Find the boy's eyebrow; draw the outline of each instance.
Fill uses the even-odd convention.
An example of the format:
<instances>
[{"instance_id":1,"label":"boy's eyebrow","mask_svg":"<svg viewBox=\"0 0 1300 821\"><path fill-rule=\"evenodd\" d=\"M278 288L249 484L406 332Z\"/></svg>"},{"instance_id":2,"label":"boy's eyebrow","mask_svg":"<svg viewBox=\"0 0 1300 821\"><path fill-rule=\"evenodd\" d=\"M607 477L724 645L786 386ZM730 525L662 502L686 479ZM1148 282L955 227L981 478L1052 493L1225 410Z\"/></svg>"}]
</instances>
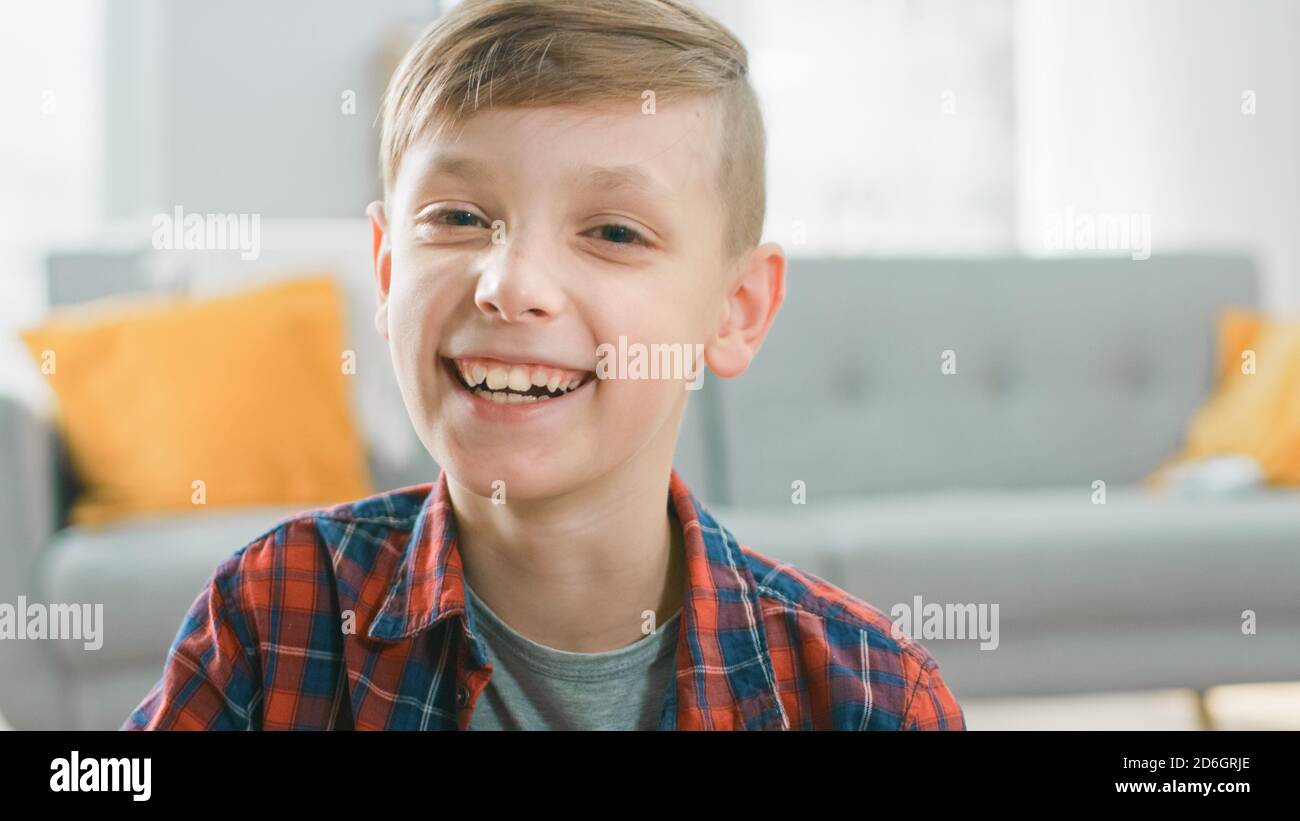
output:
<instances>
[{"instance_id":1,"label":"boy's eyebrow","mask_svg":"<svg viewBox=\"0 0 1300 821\"><path fill-rule=\"evenodd\" d=\"M640 191L652 196L664 196L668 190L638 166L630 165L608 166L583 165L578 167L573 178L578 184L593 190L608 192L624 189ZM467 180L494 178L490 164L469 156L443 153L435 156L427 167L430 174L443 174Z\"/></svg>"},{"instance_id":2,"label":"boy's eyebrow","mask_svg":"<svg viewBox=\"0 0 1300 821\"><path fill-rule=\"evenodd\" d=\"M613 191L624 188L640 190L650 194L659 194L662 188L647 174L637 167L628 165L607 167L586 165L580 168L576 176L590 188L605 191Z\"/></svg>"},{"instance_id":3,"label":"boy's eyebrow","mask_svg":"<svg viewBox=\"0 0 1300 821\"><path fill-rule=\"evenodd\" d=\"M441 173L451 176L456 176L466 180L472 180L476 178L492 178L492 174L489 165L471 157L449 154L439 154L434 157L429 165L428 171L433 174Z\"/></svg>"}]
</instances>

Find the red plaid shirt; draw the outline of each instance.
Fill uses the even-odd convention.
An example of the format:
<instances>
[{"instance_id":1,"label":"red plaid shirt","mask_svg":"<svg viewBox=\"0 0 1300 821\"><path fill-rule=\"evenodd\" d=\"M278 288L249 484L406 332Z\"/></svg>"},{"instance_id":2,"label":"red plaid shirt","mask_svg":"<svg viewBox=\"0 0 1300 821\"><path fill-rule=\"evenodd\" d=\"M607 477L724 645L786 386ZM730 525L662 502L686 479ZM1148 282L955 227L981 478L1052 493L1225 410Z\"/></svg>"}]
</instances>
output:
<instances>
[{"instance_id":1,"label":"red plaid shirt","mask_svg":"<svg viewBox=\"0 0 1300 821\"><path fill-rule=\"evenodd\" d=\"M491 676L484 645L466 616L462 569L445 474L436 481L293 516L239 550L219 566L184 618L160 678L121 729L464 729ZM676 653L676 677L665 693L659 729L742 729L965 730L964 715L925 648L907 639L893 639L889 617L827 582L743 547L695 498L674 470L667 507L682 527L688 581Z\"/></svg>"}]
</instances>

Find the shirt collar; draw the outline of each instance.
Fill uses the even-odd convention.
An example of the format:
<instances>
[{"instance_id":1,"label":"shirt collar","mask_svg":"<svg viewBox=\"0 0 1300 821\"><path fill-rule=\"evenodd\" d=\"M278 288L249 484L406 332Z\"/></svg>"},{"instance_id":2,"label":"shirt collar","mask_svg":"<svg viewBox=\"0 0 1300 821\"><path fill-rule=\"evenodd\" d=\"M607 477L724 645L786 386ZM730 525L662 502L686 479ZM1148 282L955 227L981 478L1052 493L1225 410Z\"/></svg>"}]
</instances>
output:
<instances>
[{"instance_id":1,"label":"shirt collar","mask_svg":"<svg viewBox=\"0 0 1300 821\"><path fill-rule=\"evenodd\" d=\"M756 582L736 538L719 524L696 498L675 470L671 471L667 504L681 526L685 553L686 585L676 659L676 726L681 729L788 729L788 721L776 691L774 671L768 652ZM372 640L395 641L410 638L448 617L465 615L463 570L445 470L441 471L420 509L385 600L366 633ZM478 664L486 662L485 652L462 618L461 622Z\"/></svg>"}]
</instances>

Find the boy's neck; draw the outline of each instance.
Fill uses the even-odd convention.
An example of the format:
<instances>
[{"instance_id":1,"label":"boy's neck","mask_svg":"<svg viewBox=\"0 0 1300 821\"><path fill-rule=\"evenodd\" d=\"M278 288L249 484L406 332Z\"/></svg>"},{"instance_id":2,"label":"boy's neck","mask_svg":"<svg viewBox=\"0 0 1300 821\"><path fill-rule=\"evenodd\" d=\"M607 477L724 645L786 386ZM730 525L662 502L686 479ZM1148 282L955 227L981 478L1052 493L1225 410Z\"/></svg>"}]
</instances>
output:
<instances>
[{"instance_id":1,"label":"boy's neck","mask_svg":"<svg viewBox=\"0 0 1300 821\"><path fill-rule=\"evenodd\" d=\"M574 652L600 652L630 645L670 618L682 607L685 585L684 549L680 525L667 511L670 458L663 468L649 471L635 459L616 474L552 500L498 503L470 492L448 476L448 486L458 530L458 545L466 578L477 596L506 623L525 637L552 648Z\"/></svg>"}]
</instances>

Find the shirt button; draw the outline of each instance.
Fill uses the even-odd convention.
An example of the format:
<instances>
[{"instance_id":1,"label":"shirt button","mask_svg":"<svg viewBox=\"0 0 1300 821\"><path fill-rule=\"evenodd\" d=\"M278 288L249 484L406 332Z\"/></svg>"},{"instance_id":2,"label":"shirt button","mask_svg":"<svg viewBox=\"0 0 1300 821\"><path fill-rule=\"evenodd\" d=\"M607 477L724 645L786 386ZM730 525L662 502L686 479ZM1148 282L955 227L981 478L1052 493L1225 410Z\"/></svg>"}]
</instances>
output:
<instances>
[{"instance_id":1,"label":"shirt button","mask_svg":"<svg viewBox=\"0 0 1300 821\"><path fill-rule=\"evenodd\" d=\"M469 692L467 686L462 685L457 688L457 705L463 707L468 702Z\"/></svg>"}]
</instances>

